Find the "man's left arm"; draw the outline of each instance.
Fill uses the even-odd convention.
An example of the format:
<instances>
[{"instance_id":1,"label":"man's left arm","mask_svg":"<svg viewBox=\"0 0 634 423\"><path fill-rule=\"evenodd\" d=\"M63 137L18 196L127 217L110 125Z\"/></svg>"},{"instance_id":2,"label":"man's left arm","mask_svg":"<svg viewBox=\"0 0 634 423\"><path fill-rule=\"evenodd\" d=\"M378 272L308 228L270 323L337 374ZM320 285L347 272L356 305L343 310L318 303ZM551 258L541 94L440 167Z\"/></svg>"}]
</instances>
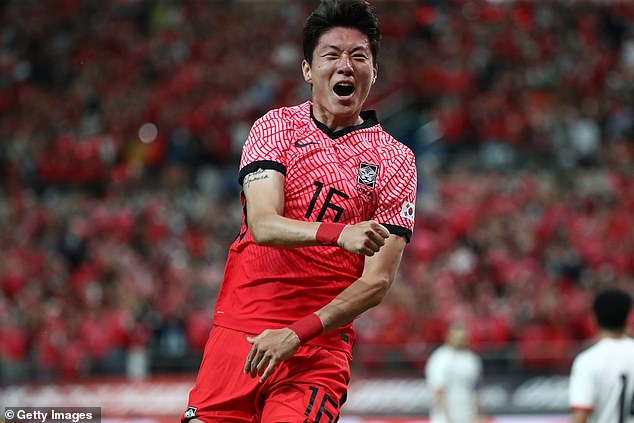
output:
<instances>
[{"instance_id":1,"label":"man's left arm","mask_svg":"<svg viewBox=\"0 0 634 423\"><path fill-rule=\"evenodd\" d=\"M365 264L362 276L345 289L330 302L314 313L313 319L318 319L321 323L321 333L325 333L350 323L358 316L367 310L379 304L384 298L396 275L406 243L405 238L392 234L386 240L385 244L374 256L365 258ZM253 345L245 363L244 371L252 376L261 375L260 381L265 380L279 363L291 357L297 350L301 343L299 335L292 329L287 327L273 330L266 330L257 336L248 339Z\"/></svg>"}]
</instances>

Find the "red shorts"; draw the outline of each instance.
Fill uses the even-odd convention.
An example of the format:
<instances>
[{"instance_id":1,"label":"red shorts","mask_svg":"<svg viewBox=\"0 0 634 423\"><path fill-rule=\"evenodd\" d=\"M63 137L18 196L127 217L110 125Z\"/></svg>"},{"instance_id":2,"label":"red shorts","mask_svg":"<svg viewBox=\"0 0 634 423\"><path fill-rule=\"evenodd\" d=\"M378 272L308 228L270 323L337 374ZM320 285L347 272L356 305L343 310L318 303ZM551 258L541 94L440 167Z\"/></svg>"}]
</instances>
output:
<instances>
[{"instance_id":1,"label":"red shorts","mask_svg":"<svg viewBox=\"0 0 634 423\"><path fill-rule=\"evenodd\" d=\"M274 371L263 383L259 383L259 376L253 378L243 372L244 363L252 345L245 339L249 334L214 325L208 339L194 388L190 392L188 406L182 418L183 423L194 417L208 423L215 422L268 423L337 422L340 408L345 400L350 373L350 360L348 354L342 351L325 349L320 347L301 345L295 355L278 365Z\"/></svg>"}]
</instances>

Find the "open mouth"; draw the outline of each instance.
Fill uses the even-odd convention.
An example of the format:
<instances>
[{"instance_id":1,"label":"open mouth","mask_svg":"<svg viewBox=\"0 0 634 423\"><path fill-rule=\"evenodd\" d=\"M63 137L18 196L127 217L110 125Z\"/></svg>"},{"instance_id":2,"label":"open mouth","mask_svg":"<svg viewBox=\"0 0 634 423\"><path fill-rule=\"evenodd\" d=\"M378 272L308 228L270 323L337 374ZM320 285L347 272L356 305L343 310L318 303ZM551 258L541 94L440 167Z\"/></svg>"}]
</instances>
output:
<instances>
[{"instance_id":1,"label":"open mouth","mask_svg":"<svg viewBox=\"0 0 634 423\"><path fill-rule=\"evenodd\" d=\"M346 97L351 95L355 90L354 85L344 82L340 82L342 83L337 83L333 88L333 92L334 90L335 94L341 97Z\"/></svg>"}]
</instances>

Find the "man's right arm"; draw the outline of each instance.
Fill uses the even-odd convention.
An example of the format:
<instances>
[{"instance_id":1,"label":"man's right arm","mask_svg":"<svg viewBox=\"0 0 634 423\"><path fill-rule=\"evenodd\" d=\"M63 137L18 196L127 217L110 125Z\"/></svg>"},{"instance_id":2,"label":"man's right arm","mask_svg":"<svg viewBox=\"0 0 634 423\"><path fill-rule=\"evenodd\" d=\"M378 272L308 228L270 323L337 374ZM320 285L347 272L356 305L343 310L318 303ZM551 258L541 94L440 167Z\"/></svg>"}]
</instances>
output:
<instances>
[{"instance_id":1,"label":"man's right arm","mask_svg":"<svg viewBox=\"0 0 634 423\"><path fill-rule=\"evenodd\" d=\"M246 200L247 222L250 233L256 244L286 248L321 245L317 238L317 231L323 223L300 221L284 217L284 175L276 170L266 169L259 169L244 176L243 185L243 190ZM384 245L389 233L386 228L374 221L367 221L356 224L345 226L338 238L337 245L344 249L353 253L372 256Z\"/></svg>"}]
</instances>

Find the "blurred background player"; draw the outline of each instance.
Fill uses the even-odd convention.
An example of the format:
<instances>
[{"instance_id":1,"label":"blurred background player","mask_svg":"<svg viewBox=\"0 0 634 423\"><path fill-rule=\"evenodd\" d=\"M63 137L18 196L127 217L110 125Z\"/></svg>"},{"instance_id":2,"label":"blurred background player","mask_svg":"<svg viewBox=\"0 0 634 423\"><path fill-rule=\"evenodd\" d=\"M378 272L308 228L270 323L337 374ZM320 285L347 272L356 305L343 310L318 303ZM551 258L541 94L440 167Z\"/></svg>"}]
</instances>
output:
<instances>
[{"instance_id":1,"label":"blurred background player","mask_svg":"<svg viewBox=\"0 0 634 423\"><path fill-rule=\"evenodd\" d=\"M243 149L238 179L243 187L244 225L229 251L223 283L216 305L214 323L183 421L306 422L337 419L346 395L354 333L351 323L358 315L381 302L393 280L413 228L416 187L415 158L410 150L383 131L373 111L361 110L378 73L377 56L380 34L378 21L368 3L362 0L323 1L307 20L304 30L302 73L312 90L312 101L271 111L254 123Z\"/></svg>"},{"instance_id":2,"label":"blurred background player","mask_svg":"<svg viewBox=\"0 0 634 423\"><path fill-rule=\"evenodd\" d=\"M482 366L481 359L474 353L467 348L468 331L463 322L453 322L447 330L445 343L439 347L431 354L426 366L426 380L432 394L432 405L430 411L431 423L473 423L481 420L481 409L477 391L477 386L482 376Z\"/></svg>"},{"instance_id":3,"label":"blurred background player","mask_svg":"<svg viewBox=\"0 0 634 423\"><path fill-rule=\"evenodd\" d=\"M600 292L596 297L593 306L594 315L600 331L600 341L578 355L573 363L570 381L569 399L572 412L572 423L634 423L634 340L626 334L626 324L632 305L632 297L622 290L611 289Z\"/></svg>"}]
</instances>

